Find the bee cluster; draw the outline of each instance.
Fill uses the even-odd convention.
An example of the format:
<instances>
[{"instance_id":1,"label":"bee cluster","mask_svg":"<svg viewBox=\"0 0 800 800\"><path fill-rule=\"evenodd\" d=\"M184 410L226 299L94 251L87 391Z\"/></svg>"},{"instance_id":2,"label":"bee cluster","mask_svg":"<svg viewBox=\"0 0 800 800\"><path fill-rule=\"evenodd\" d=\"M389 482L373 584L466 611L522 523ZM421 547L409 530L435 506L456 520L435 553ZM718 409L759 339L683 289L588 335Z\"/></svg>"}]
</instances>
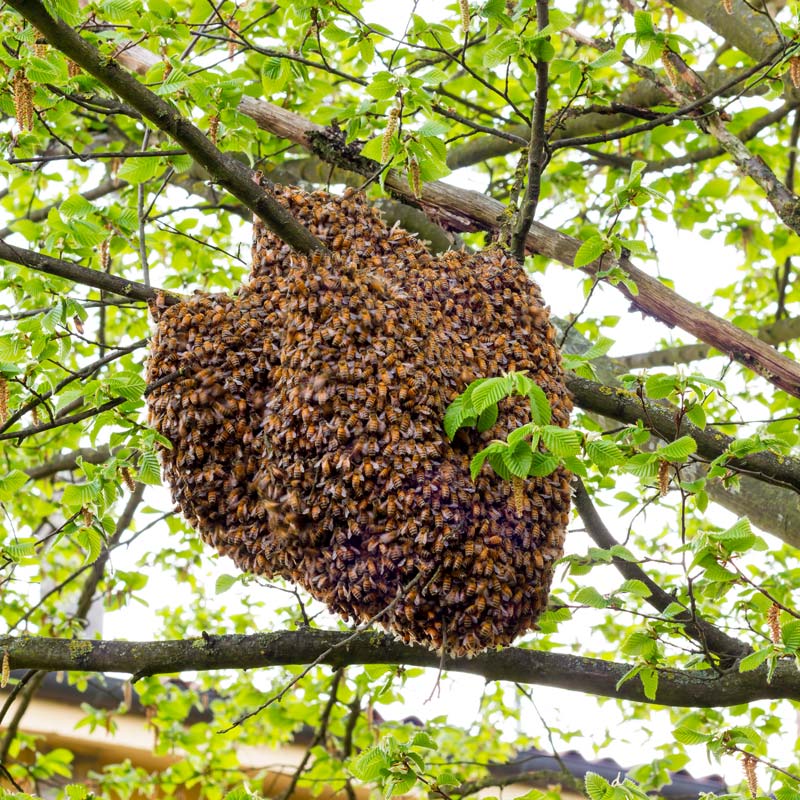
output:
<instances>
[{"instance_id":1,"label":"bee cluster","mask_svg":"<svg viewBox=\"0 0 800 800\"><path fill-rule=\"evenodd\" d=\"M361 195L348 190L343 197L278 187L275 196L331 250L328 255L300 256L256 222L251 280L233 296L197 295L159 312L149 363L149 382L180 370L181 377L148 396L151 424L174 445L162 451L165 476L183 513L204 539L247 571L292 579L347 619L367 620L383 612L379 623L401 637L458 656L506 644L531 627L546 604L554 563L561 554L569 507L568 475L563 470L513 486L485 468L474 482L469 473L470 456L487 443L530 421L527 400L504 399L496 426L484 433L463 430L450 442L441 425L447 404L474 379L526 369L548 395L555 424L566 425L571 408L548 314L537 289L517 263L497 247L475 254L451 251L434 258L414 236L399 228L389 229Z\"/></svg>"}]
</instances>

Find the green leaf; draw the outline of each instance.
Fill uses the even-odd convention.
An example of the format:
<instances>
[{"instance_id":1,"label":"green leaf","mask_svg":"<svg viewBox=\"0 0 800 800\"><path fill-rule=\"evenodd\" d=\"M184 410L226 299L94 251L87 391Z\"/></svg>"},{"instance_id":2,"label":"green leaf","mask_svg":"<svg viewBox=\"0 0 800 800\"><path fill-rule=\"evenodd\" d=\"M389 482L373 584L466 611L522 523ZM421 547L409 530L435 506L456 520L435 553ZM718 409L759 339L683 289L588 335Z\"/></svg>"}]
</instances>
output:
<instances>
[{"instance_id":1,"label":"green leaf","mask_svg":"<svg viewBox=\"0 0 800 800\"><path fill-rule=\"evenodd\" d=\"M376 75L366 88L366 91L369 95L377 100L384 100L393 97L397 92L397 86L391 78L390 73L382 72Z\"/></svg>"},{"instance_id":2,"label":"green leaf","mask_svg":"<svg viewBox=\"0 0 800 800\"><path fill-rule=\"evenodd\" d=\"M462 425L463 421L468 414L468 410L465 406L464 395L462 394L455 398L446 409L443 422L444 428L448 438L452 440Z\"/></svg>"},{"instance_id":3,"label":"green leaf","mask_svg":"<svg viewBox=\"0 0 800 800\"><path fill-rule=\"evenodd\" d=\"M555 456L533 451L531 465L528 474L532 477L543 477L548 475L558 468L559 464L559 459Z\"/></svg>"},{"instance_id":4,"label":"green leaf","mask_svg":"<svg viewBox=\"0 0 800 800\"><path fill-rule=\"evenodd\" d=\"M470 462L470 472L472 480L475 481L481 470L485 461L489 457L489 452L488 448L485 448L474 455Z\"/></svg>"},{"instance_id":5,"label":"green leaf","mask_svg":"<svg viewBox=\"0 0 800 800\"><path fill-rule=\"evenodd\" d=\"M528 476L533 457L533 453L530 446L527 441L522 440L513 446L505 448L502 452L503 459L509 471L513 476L523 478Z\"/></svg>"},{"instance_id":6,"label":"green leaf","mask_svg":"<svg viewBox=\"0 0 800 800\"><path fill-rule=\"evenodd\" d=\"M222 574L217 577L215 584L215 594L218 595L228 591L234 584L240 581L242 575L236 575Z\"/></svg>"},{"instance_id":7,"label":"green leaf","mask_svg":"<svg viewBox=\"0 0 800 800\"><path fill-rule=\"evenodd\" d=\"M491 466L501 479L506 480L512 480L512 475L508 468L503 453L508 449L504 447L502 450L490 450L488 457L489 462Z\"/></svg>"},{"instance_id":8,"label":"green leaf","mask_svg":"<svg viewBox=\"0 0 800 800\"><path fill-rule=\"evenodd\" d=\"M436 741L426 732L420 731L415 733L410 743L410 747L416 747L426 749L436 750L437 746Z\"/></svg>"},{"instance_id":9,"label":"green leaf","mask_svg":"<svg viewBox=\"0 0 800 800\"><path fill-rule=\"evenodd\" d=\"M653 399L659 399L668 397L676 388L676 376L660 373L649 376L645 382L645 392L647 396Z\"/></svg>"},{"instance_id":10,"label":"green leaf","mask_svg":"<svg viewBox=\"0 0 800 800\"><path fill-rule=\"evenodd\" d=\"M356 778L365 782L371 782L376 780L389 766L386 755L380 746L376 745L367 749L351 764L351 771Z\"/></svg>"},{"instance_id":11,"label":"green leaf","mask_svg":"<svg viewBox=\"0 0 800 800\"><path fill-rule=\"evenodd\" d=\"M163 169L160 158L156 157L132 157L126 159L124 163L120 168L118 172L119 179L134 184L144 183L156 177Z\"/></svg>"},{"instance_id":12,"label":"green leaf","mask_svg":"<svg viewBox=\"0 0 800 800\"><path fill-rule=\"evenodd\" d=\"M29 479L27 474L23 471L14 469L4 475L0 480L0 501L6 502L11 501L19 490L26 484Z\"/></svg>"},{"instance_id":13,"label":"green leaf","mask_svg":"<svg viewBox=\"0 0 800 800\"><path fill-rule=\"evenodd\" d=\"M653 23L652 16L650 13L640 10L636 10L634 13L634 24L637 35L641 38L650 37L654 35L656 31Z\"/></svg>"},{"instance_id":14,"label":"green leaf","mask_svg":"<svg viewBox=\"0 0 800 800\"><path fill-rule=\"evenodd\" d=\"M781 627L781 635L783 643L787 648L794 650L800 649L800 620L791 620Z\"/></svg>"},{"instance_id":15,"label":"green leaf","mask_svg":"<svg viewBox=\"0 0 800 800\"><path fill-rule=\"evenodd\" d=\"M95 528L83 526L75 533L75 540L86 552L85 563L94 563L97 559L103 549L104 541L100 533Z\"/></svg>"},{"instance_id":16,"label":"green leaf","mask_svg":"<svg viewBox=\"0 0 800 800\"><path fill-rule=\"evenodd\" d=\"M95 481L89 481L79 484L68 484L64 488L61 500L64 505L70 509L75 510L92 505L98 497L100 492L99 484Z\"/></svg>"},{"instance_id":17,"label":"green leaf","mask_svg":"<svg viewBox=\"0 0 800 800\"><path fill-rule=\"evenodd\" d=\"M705 411L701 405L695 404L686 411L686 416L690 422L702 430L704 430L707 423Z\"/></svg>"},{"instance_id":18,"label":"green leaf","mask_svg":"<svg viewBox=\"0 0 800 800\"><path fill-rule=\"evenodd\" d=\"M487 69L493 69L517 54L520 48L520 41L518 37L514 36L503 39L498 39L498 41L486 50L483 57L483 66Z\"/></svg>"},{"instance_id":19,"label":"green leaf","mask_svg":"<svg viewBox=\"0 0 800 800\"><path fill-rule=\"evenodd\" d=\"M608 781L600 775L593 772L587 772L584 779L586 791L589 796L590 800L604 800L611 787Z\"/></svg>"},{"instance_id":20,"label":"green leaf","mask_svg":"<svg viewBox=\"0 0 800 800\"><path fill-rule=\"evenodd\" d=\"M650 633L643 631L634 631L625 638L620 650L625 654L631 656L638 656L647 659L655 652L655 641Z\"/></svg>"},{"instance_id":21,"label":"green leaf","mask_svg":"<svg viewBox=\"0 0 800 800\"><path fill-rule=\"evenodd\" d=\"M608 607L609 601L604 597L592 586L586 586L580 588L575 594L573 599L576 603L594 608L601 609Z\"/></svg>"},{"instance_id":22,"label":"green leaf","mask_svg":"<svg viewBox=\"0 0 800 800\"><path fill-rule=\"evenodd\" d=\"M655 478L658 468L658 461L654 453L639 453L630 457L625 465L625 471L633 474L640 478L649 479Z\"/></svg>"},{"instance_id":23,"label":"green leaf","mask_svg":"<svg viewBox=\"0 0 800 800\"><path fill-rule=\"evenodd\" d=\"M612 556L628 562L636 562L637 560L633 554L625 546L618 544L614 544L609 551Z\"/></svg>"},{"instance_id":24,"label":"green leaf","mask_svg":"<svg viewBox=\"0 0 800 800\"><path fill-rule=\"evenodd\" d=\"M682 462L686 460L688 456L697 451L697 444L693 438L689 436L684 436L672 442L659 448L656 452L657 457L665 461L672 462Z\"/></svg>"},{"instance_id":25,"label":"green leaf","mask_svg":"<svg viewBox=\"0 0 800 800\"><path fill-rule=\"evenodd\" d=\"M673 734L675 739L682 744L689 745L695 745L709 742L712 738L712 736L693 729L688 727L678 727Z\"/></svg>"},{"instance_id":26,"label":"green leaf","mask_svg":"<svg viewBox=\"0 0 800 800\"><path fill-rule=\"evenodd\" d=\"M741 659L738 666L740 674L742 673L754 670L761 666L775 651L772 645L767 646L749 654Z\"/></svg>"},{"instance_id":27,"label":"green leaf","mask_svg":"<svg viewBox=\"0 0 800 800\"><path fill-rule=\"evenodd\" d=\"M620 587L615 591L622 593L629 593L641 598L648 598L652 593L649 587L643 582L637 579L629 579L624 581Z\"/></svg>"},{"instance_id":28,"label":"green leaf","mask_svg":"<svg viewBox=\"0 0 800 800\"><path fill-rule=\"evenodd\" d=\"M497 403L508 395L513 389L508 379L504 377L493 377L485 380L472 391L470 398L472 405L477 413L481 413L490 406Z\"/></svg>"},{"instance_id":29,"label":"green leaf","mask_svg":"<svg viewBox=\"0 0 800 800\"><path fill-rule=\"evenodd\" d=\"M477 421L476 427L478 431L482 433L492 428L495 424L498 418L498 405L492 405L482 411Z\"/></svg>"},{"instance_id":30,"label":"green leaf","mask_svg":"<svg viewBox=\"0 0 800 800\"><path fill-rule=\"evenodd\" d=\"M724 532L713 534L713 538L722 543L725 548L729 553L738 552L744 552L753 548L757 541L757 537L753 534L749 519L742 518Z\"/></svg>"},{"instance_id":31,"label":"green leaf","mask_svg":"<svg viewBox=\"0 0 800 800\"><path fill-rule=\"evenodd\" d=\"M538 425L546 425L550 423L552 416L552 412L550 404L547 397L541 387L532 382L528 388L528 395L530 400L531 410L531 419Z\"/></svg>"},{"instance_id":32,"label":"green leaf","mask_svg":"<svg viewBox=\"0 0 800 800\"><path fill-rule=\"evenodd\" d=\"M450 129L450 126L438 120L427 120L417 129L416 134L421 137L439 137L447 135Z\"/></svg>"},{"instance_id":33,"label":"green leaf","mask_svg":"<svg viewBox=\"0 0 800 800\"><path fill-rule=\"evenodd\" d=\"M573 456L580 452L581 446L581 438L579 433L571 429L566 429L551 425L547 425L542 428L542 439L545 445L551 453L556 456L561 457Z\"/></svg>"},{"instance_id":34,"label":"green leaf","mask_svg":"<svg viewBox=\"0 0 800 800\"><path fill-rule=\"evenodd\" d=\"M35 563L38 559L36 548L37 540L31 536L26 538L19 538L15 541L2 545L2 551L3 555L20 564Z\"/></svg>"},{"instance_id":35,"label":"green leaf","mask_svg":"<svg viewBox=\"0 0 800 800\"><path fill-rule=\"evenodd\" d=\"M575 254L573 264L575 268L580 268L592 263L601 256L608 250L608 244L603 237L598 234L591 237L582 243Z\"/></svg>"},{"instance_id":36,"label":"green leaf","mask_svg":"<svg viewBox=\"0 0 800 800\"><path fill-rule=\"evenodd\" d=\"M416 773L409 771L404 775L396 777L392 777L387 783L385 793L385 797L389 798L395 796L401 796L407 794L416 784L418 779Z\"/></svg>"},{"instance_id":37,"label":"green leaf","mask_svg":"<svg viewBox=\"0 0 800 800\"><path fill-rule=\"evenodd\" d=\"M124 397L130 400L138 400L143 397L146 388L146 384L143 377L138 373L130 371L119 372L108 377L107 386L112 394Z\"/></svg>"},{"instance_id":38,"label":"green leaf","mask_svg":"<svg viewBox=\"0 0 800 800\"><path fill-rule=\"evenodd\" d=\"M148 451L141 454L139 459L137 480L147 485L161 485L161 472L158 458L155 452Z\"/></svg>"},{"instance_id":39,"label":"green leaf","mask_svg":"<svg viewBox=\"0 0 800 800\"><path fill-rule=\"evenodd\" d=\"M614 466L625 463L625 456L619 447L613 442L606 439L594 439L587 442L586 447L586 454L595 464L603 470L607 470Z\"/></svg>"},{"instance_id":40,"label":"green leaf","mask_svg":"<svg viewBox=\"0 0 800 800\"><path fill-rule=\"evenodd\" d=\"M35 83L61 83L67 79L67 73L60 59L54 58L51 60L46 60L36 56L32 56L27 61L25 67L26 75L28 79Z\"/></svg>"},{"instance_id":41,"label":"green leaf","mask_svg":"<svg viewBox=\"0 0 800 800\"><path fill-rule=\"evenodd\" d=\"M597 69L602 69L616 64L621 58L621 54L616 50L609 50L594 60L588 63L588 67L594 70Z\"/></svg>"},{"instance_id":42,"label":"green leaf","mask_svg":"<svg viewBox=\"0 0 800 800\"><path fill-rule=\"evenodd\" d=\"M642 668L638 674L643 686L645 697L653 702L656 698L659 676L657 670L650 668Z\"/></svg>"}]
</instances>

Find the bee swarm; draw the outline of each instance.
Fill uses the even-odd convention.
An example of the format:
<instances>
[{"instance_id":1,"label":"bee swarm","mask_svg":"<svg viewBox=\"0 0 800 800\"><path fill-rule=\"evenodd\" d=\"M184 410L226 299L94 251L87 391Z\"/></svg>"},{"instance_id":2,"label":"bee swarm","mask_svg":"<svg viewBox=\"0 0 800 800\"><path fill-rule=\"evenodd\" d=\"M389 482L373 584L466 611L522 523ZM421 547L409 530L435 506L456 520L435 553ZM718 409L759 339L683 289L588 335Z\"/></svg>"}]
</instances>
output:
<instances>
[{"instance_id":1,"label":"bee swarm","mask_svg":"<svg viewBox=\"0 0 800 800\"><path fill-rule=\"evenodd\" d=\"M497 424L485 434L462 430L451 443L441 425L447 405L474 379L525 369L550 399L554 424L567 425L570 408L548 312L537 289L517 263L496 247L477 254L451 251L434 258L414 236L399 228L388 229L362 196L348 190L343 197L276 186L276 197L330 249L330 255L300 256L256 222L251 279L235 296L198 295L155 313L158 319L149 362L149 383L182 369L181 377L151 393L148 399L151 424L174 445L161 451L165 476L184 515L208 542L246 571L293 580L346 619L367 620L394 604L378 621L401 637L453 655L467 655L510 642L533 625L546 603L555 560L561 555L569 507L568 474L563 470L513 486L485 467L474 483L469 472L470 457L493 438L501 438L530 419L526 399L503 400Z\"/></svg>"}]
</instances>

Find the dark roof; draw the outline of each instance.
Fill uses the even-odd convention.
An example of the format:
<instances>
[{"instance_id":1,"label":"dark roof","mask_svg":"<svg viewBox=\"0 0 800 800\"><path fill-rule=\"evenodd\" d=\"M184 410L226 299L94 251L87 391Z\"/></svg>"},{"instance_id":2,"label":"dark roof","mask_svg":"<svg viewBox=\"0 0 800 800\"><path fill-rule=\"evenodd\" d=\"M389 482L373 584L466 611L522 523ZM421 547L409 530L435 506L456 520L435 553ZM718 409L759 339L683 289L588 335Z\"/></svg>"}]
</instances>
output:
<instances>
[{"instance_id":1,"label":"dark roof","mask_svg":"<svg viewBox=\"0 0 800 800\"><path fill-rule=\"evenodd\" d=\"M612 758L588 760L579 752L572 750L559 754L560 762L549 752L532 748L519 753L515 759L507 763L492 768L492 773L500 777L511 777L516 773L524 773L536 770L560 772L563 764L573 776L582 780L588 772L596 773L610 781L626 778L629 767L624 767ZM728 789L724 779L719 775L711 775L696 779L686 769L670 773L671 783L659 789L658 794L670 800L689 800L696 797L701 793L712 792L716 794L726 794Z\"/></svg>"},{"instance_id":2,"label":"dark roof","mask_svg":"<svg viewBox=\"0 0 800 800\"><path fill-rule=\"evenodd\" d=\"M535 771L561 772L563 764L574 777L582 781L587 772L594 772L611 781L617 778L625 779L628 769L611 758L588 760L578 752L573 750L559 754L560 763L551 752L531 748L521 752L510 762L489 766L492 776L505 779ZM86 703L98 709L115 710L123 701L123 686L126 681L104 675L89 676L85 690L71 684L57 673L48 673L37 693L39 697L75 705ZM684 769L671 773L671 782L657 793L668 800L693 800L701 793L725 794L729 790L722 777L716 774L696 779ZM207 706L192 709L185 721L190 724L213 721L213 714ZM307 744L313 736L313 730L304 728L295 733L295 741L299 744ZM132 693L132 706L128 713L144 715L145 711L136 694ZM401 721L421 728L424 724L418 717L410 716ZM187 683L178 679L170 679L172 685L189 687ZM11 673L12 678L22 678L24 671L16 670ZM217 696L209 696L209 701Z\"/></svg>"}]
</instances>

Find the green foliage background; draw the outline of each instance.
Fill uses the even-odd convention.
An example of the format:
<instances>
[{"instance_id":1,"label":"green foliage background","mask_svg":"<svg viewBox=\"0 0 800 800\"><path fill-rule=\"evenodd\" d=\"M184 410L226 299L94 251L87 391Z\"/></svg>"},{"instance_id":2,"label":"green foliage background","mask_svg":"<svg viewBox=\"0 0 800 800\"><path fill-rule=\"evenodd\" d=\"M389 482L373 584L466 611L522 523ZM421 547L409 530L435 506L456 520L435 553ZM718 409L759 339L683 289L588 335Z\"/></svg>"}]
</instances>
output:
<instances>
[{"instance_id":1,"label":"green foliage background","mask_svg":"<svg viewBox=\"0 0 800 800\"><path fill-rule=\"evenodd\" d=\"M340 129L377 168L366 190L377 200L390 167L409 172L414 195L459 167L469 167L510 210L499 226L513 226L524 183L538 64L549 64L543 174L535 217L582 242L571 265L529 255L525 268L540 278L568 268L588 302L572 309L565 367L642 401L639 420L619 423L578 407L570 430L549 425L549 410L525 376L494 376L465 394L443 422L451 436L461 424L488 425L499 398L514 392L531 397L532 424L482 455L504 479L551 471L560 459L583 480L589 502L605 507L615 545L571 545L539 629L518 646L623 662L651 704L616 701L624 723L615 739L664 730L658 756L631 773L640 788L589 777L585 789L591 800L620 800L658 789L702 747L727 765L744 755L755 757L762 789L784 800L800 796L793 735L785 729L798 696L781 700L768 688L775 670L800 660L800 619L796 599L800 512L795 486L741 467L743 456L764 453L790 468L797 456L798 397L771 386L768 375L719 358L686 365L657 353L682 341L679 330L638 361L613 360L632 348L614 337L617 320L589 301L598 283L638 290L617 259L628 254L670 286L676 265L654 258L652 219L726 245L724 278L704 303L754 336L783 321L779 350L794 359L798 334L797 234L756 179L763 163L792 195L800 117L800 96L793 83L798 14L791 4L776 17L740 2L651 2L642 8L613 0L554 1L544 26L533 1L489 0L465 5L424 3L390 28L379 7L354 0L208 4L191 0L49 0L45 7L74 27L110 61L143 48L154 57L138 79L244 163L279 181L318 186L366 183L267 130L243 111L242 98L258 100ZM73 637L84 629L74 603L96 598L121 617L144 604L155 618L154 639L252 632L259 626L303 630L308 598L224 574L161 492L155 434L146 426L144 365L150 326L146 306L7 261L0 277L0 369L7 394L0 437L0 635ZM248 271L249 212L172 142L95 78L75 68L19 14L0 8L0 142L0 238L17 246L178 293L233 291ZM261 775L241 768L237 745L286 743L305 726L317 731L298 785L314 791L368 784L388 796L419 790L450 800L493 784L485 766L528 746L562 749L580 732L603 750L608 734L562 718L527 735L513 733L536 688L487 682L476 721L465 729L434 718L422 730L400 723L372 724L371 711L419 697L436 677L418 668L352 665L335 672L316 666L278 701L227 733L218 733L300 675L301 667L198 672L186 686L145 677L133 687L157 734L155 752L183 754L175 766L151 775L124 762L60 791L59 798L124 797L196 787L202 797L235 799L259 791ZM724 709L659 705L659 677L677 671L742 675L758 670L762 690L753 701ZM32 793L72 779L72 753L42 748L23 725L1 745L5 774ZM743 658L728 659L688 634L686 613L742 641ZM653 435L646 403L671 404L676 434L665 441ZM617 573L620 562L638 566L672 601L654 610L652 585ZM112 713L84 707L88 730L113 728L126 703ZM727 436L714 457L699 453L696 438L712 426ZM742 163L724 147L717 121L747 147L754 163ZM213 721L183 724L210 690ZM473 229L460 243L481 248L492 236ZM44 574L60 588L39 602L39 582ZM341 624L323 615L310 618L313 627ZM125 488L129 478L146 487L140 498ZM718 503L737 513L729 524L715 509ZM69 681L84 686L88 675L71 671ZM576 271L601 259L594 276ZM73 455L69 470L55 468L65 454ZM531 793L538 800L558 795L550 789ZM545 779L572 788L568 775ZM447 223L427 204L433 223Z\"/></svg>"}]
</instances>

